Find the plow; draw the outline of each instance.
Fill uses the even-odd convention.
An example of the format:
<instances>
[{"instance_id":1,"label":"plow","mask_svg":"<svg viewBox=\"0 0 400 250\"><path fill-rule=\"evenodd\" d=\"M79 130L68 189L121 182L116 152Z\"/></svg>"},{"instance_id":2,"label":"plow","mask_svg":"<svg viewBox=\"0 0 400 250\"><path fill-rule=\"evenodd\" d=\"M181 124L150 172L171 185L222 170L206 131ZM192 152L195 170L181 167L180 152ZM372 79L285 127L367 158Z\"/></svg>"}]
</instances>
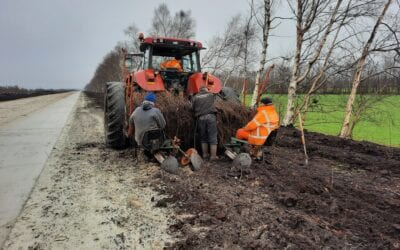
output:
<instances>
[{"instance_id":1,"label":"plow","mask_svg":"<svg viewBox=\"0 0 400 250\"><path fill-rule=\"evenodd\" d=\"M167 139L163 130L156 129L145 132L142 143L142 148L156 159L161 165L161 169L173 174L177 174L180 166L188 166L194 171L200 170L203 164L203 161L196 149L190 148L184 152L180 146L180 139L176 137L173 139ZM180 161L176 160L180 155Z\"/></svg>"}]
</instances>

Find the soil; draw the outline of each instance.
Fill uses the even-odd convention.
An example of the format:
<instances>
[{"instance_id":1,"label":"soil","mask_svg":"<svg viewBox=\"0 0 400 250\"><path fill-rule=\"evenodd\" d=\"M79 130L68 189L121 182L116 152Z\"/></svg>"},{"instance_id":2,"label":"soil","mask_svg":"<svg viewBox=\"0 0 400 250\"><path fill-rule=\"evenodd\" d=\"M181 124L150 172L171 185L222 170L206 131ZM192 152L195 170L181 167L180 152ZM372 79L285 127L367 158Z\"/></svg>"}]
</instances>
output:
<instances>
[{"instance_id":1,"label":"soil","mask_svg":"<svg viewBox=\"0 0 400 250\"><path fill-rule=\"evenodd\" d=\"M246 169L237 169L225 160L211 163L201 171L194 173L189 176L182 172L178 178L165 175L158 177L167 186L166 193L172 195L170 202L175 204L176 214L190 214L171 227L172 232L182 232L184 236L182 240L174 244L174 248L189 249L221 248L226 249L256 249L275 248L282 249L351 248L374 249L400 249L400 149L381 146L375 144L341 139L316 133L306 133L309 160L306 165L298 131L292 128L280 128L276 144L268 149L264 162L256 162Z\"/></svg>"},{"instance_id":2,"label":"soil","mask_svg":"<svg viewBox=\"0 0 400 250\"><path fill-rule=\"evenodd\" d=\"M400 149L387 147L365 142L359 142L308 132L306 136L309 159L306 165L298 131L293 128L280 128L275 145L265 149L265 159L261 162L254 162L250 167L243 169L233 166L229 160L223 157L215 162L207 162L200 171L193 172L187 167L182 167L177 175L168 174L160 169L157 164L145 161L141 154L132 149L117 151L104 148L101 106L82 94L75 111L56 145L24 209L18 219L4 247L14 249L20 247L42 249L66 248L149 249L316 249L325 248L400 249Z\"/></svg>"}]
</instances>

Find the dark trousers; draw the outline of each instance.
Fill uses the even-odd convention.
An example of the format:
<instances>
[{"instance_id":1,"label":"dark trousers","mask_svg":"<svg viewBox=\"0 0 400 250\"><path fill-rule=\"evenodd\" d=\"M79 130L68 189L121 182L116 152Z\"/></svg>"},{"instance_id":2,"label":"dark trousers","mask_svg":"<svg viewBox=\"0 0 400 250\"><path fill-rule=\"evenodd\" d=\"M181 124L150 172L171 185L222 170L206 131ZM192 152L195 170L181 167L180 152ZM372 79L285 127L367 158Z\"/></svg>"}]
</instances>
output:
<instances>
[{"instance_id":1,"label":"dark trousers","mask_svg":"<svg viewBox=\"0 0 400 250\"><path fill-rule=\"evenodd\" d=\"M198 117L197 122L198 130L200 137L200 142L203 143L214 144L214 145L218 144L217 139L218 132L217 128L217 124L216 115L214 114L209 114Z\"/></svg>"}]
</instances>

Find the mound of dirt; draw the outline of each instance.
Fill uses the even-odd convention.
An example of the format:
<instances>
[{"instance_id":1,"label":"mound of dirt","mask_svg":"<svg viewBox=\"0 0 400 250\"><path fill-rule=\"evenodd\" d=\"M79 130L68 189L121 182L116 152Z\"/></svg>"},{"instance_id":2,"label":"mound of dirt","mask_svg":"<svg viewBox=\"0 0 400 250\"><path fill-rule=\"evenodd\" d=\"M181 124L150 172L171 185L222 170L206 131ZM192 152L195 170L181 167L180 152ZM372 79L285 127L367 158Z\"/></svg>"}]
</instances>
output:
<instances>
[{"instance_id":1,"label":"mound of dirt","mask_svg":"<svg viewBox=\"0 0 400 250\"><path fill-rule=\"evenodd\" d=\"M189 100L185 97L172 95L168 93L157 93L157 99L156 106L160 109L164 116L167 124L166 131L168 137L173 139L175 135L183 141L183 148L193 147L195 134L196 122ZM215 104L217 111L218 140L222 145L222 142L227 142L231 136L235 134L237 129L245 125L250 120L253 113L250 109L243 106L240 103L218 99ZM133 99L134 106L136 107L140 105L144 99L144 94L136 93Z\"/></svg>"},{"instance_id":2,"label":"mound of dirt","mask_svg":"<svg viewBox=\"0 0 400 250\"><path fill-rule=\"evenodd\" d=\"M166 129L166 133L169 138L174 138L175 135L183 141L182 148L186 149L192 147L195 143L198 148L199 146L199 141L194 141L196 122L191 108L191 104L187 97L172 95L168 93L161 92L157 94L156 106L160 109L164 116L167 124ZM252 110L236 102L218 99L215 104L218 112L217 116L218 136L218 140L220 144L225 143L229 140L232 135L235 135L237 129L244 126L251 118L254 114ZM104 97L103 93L86 92L87 96L94 100L98 107L103 107L103 103ZM144 99L144 93L135 93L133 100L134 108L140 106Z\"/></svg>"}]
</instances>

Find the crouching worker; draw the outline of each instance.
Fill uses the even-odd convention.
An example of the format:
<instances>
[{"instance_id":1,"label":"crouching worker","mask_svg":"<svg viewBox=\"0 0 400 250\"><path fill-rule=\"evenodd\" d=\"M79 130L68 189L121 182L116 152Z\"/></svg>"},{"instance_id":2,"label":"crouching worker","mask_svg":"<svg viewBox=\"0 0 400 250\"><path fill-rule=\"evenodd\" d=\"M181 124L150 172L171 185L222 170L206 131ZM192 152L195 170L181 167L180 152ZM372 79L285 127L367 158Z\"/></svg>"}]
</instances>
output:
<instances>
[{"instance_id":1,"label":"crouching worker","mask_svg":"<svg viewBox=\"0 0 400 250\"><path fill-rule=\"evenodd\" d=\"M207 159L210 154L210 160L214 160L218 159L217 156L217 134L218 136L216 116L217 111L214 104L215 98L214 94L210 93L207 87L203 86L198 93L193 97L192 102L192 108L197 121L197 126L200 137L201 146L203 159Z\"/></svg>"},{"instance_id":2,"label":"crouching worker","mask_svg":"<svg viewBox=\"0 0 400 250\"><path fill-rule=\"evenodd\" d=\"M141 146L143 140L144 132L155 129L165 129L166 122L162 113L158 108L154 107L156 100L156 95L152 92L148 92L145 96L143 103L138 107L136 108L130 117L129 122L130 124L134 124L135 134L135 140L138 145Z\"/></svg>"},{"instance_id":3,"label":"crouching worker","mask_svg":"<svg viewBox=\"0 0 400 250\"><path fill-rule=\"evenodd\" d=\"M279 116L276 111L271 99L269 98L263 98L258 108L257 107L257 112L253 119L244 127L237 130L236 136L238 139L247 140L250 145L255 146L255 151L253 154L253 156L259 157L261 150L259 150L266 141L271 132L278 128L279 128Z\"/></svg>"}]
</instances>

